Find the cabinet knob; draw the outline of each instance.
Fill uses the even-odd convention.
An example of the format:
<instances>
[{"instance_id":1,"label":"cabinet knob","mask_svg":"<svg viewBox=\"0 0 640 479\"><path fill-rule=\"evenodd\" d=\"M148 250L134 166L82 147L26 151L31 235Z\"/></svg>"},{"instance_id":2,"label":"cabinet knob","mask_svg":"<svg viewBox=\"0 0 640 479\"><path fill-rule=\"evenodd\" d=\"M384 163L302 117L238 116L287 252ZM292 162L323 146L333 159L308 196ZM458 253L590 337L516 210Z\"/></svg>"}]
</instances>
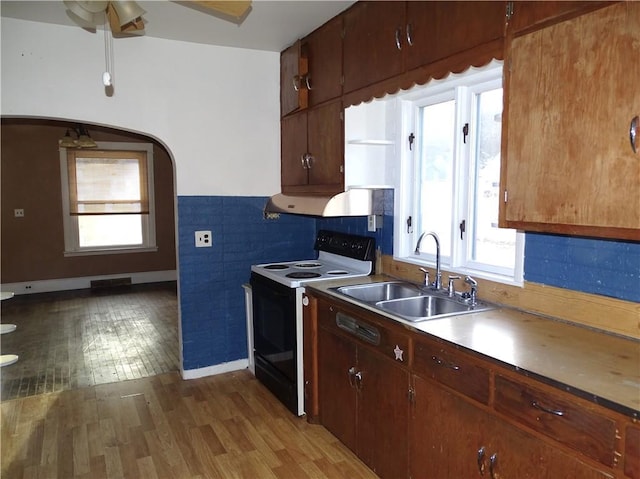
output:
<instances>
[{"instance_id":1,"label":"cabinet knob","mask_svg":"<svg viewBox=\"0 0 640 479\"><path fill-rule=\"evenodd\" d=\"M637 152L637 131L639 120L639 116L636 115L631 121L629 134L632 151L635 153Z\"/></svg>"}]
</instances>

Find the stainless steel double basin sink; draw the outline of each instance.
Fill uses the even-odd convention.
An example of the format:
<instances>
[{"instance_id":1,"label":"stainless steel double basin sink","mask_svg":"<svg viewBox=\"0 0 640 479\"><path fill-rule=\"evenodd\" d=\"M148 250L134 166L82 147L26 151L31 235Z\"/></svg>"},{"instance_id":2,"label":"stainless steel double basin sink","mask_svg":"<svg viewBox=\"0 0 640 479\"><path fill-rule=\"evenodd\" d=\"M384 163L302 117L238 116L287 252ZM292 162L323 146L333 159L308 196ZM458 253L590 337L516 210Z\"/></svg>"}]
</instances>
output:
<instances>
[{"instance_id":1,"label":"stainless steel double basin sink","mask_svg":"<svg viewBox=\"0 0 640 479\"><path fill-rule=\"evenodd\" d=\"M469 301L456 294L452 297L448 296L447 292L420 288L413 283L400 281L386 281L388 282L371 283L333 288L337 293L368 304L377 309L390 313L408 321L415 322L495 309L495 305L477 300L475 305L471 305Z\"/></svg>"}]
</instances>

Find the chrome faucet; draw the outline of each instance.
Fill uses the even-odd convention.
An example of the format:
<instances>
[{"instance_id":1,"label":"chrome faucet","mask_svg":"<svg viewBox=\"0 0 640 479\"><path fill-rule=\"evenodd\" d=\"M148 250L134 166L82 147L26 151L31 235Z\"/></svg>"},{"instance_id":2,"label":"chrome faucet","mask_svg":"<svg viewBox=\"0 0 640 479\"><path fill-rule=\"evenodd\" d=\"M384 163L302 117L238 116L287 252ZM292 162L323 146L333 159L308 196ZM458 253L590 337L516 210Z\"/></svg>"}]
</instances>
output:
<instances>
[{"instance_id":1,"label":"chrome faucet","mask_svg":"<svg viewBox=\"0 0 640 479\"><path fill-rule=\"evenodd\" d=\"M423 232L420 236L417 242L415 250L415 254L418 255L420 254L420 247L423 237L427 236L431 236L434 238L436 245L436 277L434 281L431 286L433 289L440 290L442 286L441 270L440 263L440 244L438 236L435 232Z\"/></svg>"},{"instance_id":2,"label":"chrome faucet","mask_svg":"<svg viewBox=\"0 0 640 479\"><path fill-rule=\"evenodd\" d=\"M466 276L464 282L470 285L470 292L469 292L464 295L465 296L470 299L470 302L471 306L475 306L477 302L477 290L478 284L476 280L469 276Z\"/></svg>"}]
</instances>

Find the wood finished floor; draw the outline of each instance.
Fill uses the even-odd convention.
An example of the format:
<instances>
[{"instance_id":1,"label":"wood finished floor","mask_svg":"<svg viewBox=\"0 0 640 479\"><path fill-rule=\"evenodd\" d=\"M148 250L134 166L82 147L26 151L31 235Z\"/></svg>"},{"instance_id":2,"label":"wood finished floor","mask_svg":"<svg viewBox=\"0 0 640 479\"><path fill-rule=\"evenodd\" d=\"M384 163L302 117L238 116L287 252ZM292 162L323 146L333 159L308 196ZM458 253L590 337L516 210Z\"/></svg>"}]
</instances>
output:
<instances>
[{"instance_id":1,"label":"wood finished floor","mask_svg":"<svg viewBox=\"0 0 640 479\"><path fill-rule=\"evenodd\" d=\"M2 335L0 339L3 354L18 354L19 362L1 369L1 396L3 400L151 376L179 369L178 348L178 319L176 283L171 282L141 285L100 291L83 290L18 296L1 302L2 324L17 324L15 332Z\"/></svg>"},{"instance_id":2,"label":"wood finished floor","mask_svg":"<svg viewBox=\"0 0 640 479\"><path fill-rule=\"evenodd\" d=\"M209 478L294 479L318 478L331 479L372 479L378 477L322 426L308 424L305 419L294 416L265 389L247 370L185 381L175 372L152 377L9 400L0 405L2 417L1 442L2 478L20 479L35 478L65 479L70 478L160 478L195 479Z\"/></svg>"}]
</instances>

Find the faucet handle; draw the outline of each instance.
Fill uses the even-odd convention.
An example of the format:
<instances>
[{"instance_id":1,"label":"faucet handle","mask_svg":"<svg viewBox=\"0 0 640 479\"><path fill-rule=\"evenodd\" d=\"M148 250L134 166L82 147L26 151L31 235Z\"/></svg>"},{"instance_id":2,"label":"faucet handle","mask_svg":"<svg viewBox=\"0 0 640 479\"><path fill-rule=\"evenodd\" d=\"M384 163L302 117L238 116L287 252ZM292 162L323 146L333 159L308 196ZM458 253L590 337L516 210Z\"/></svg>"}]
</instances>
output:
<instances>
[{"instance_id":1,"label":"faucet handle","mask_svg":"<svg viewBox=\"0 0 640 479\"><path fill-rule=\"evenodd\" d=\"M418 268L424 273L424 281L423 285L426 287L430 286L430 281L429 274L430 274L428 270L422 267Z\"/></svg>"},{"instance_id":2,"label":"faucet handle","mask_svg":"<svg viewBox=\"0 0 640 479\"><path fill-rule=\"evenodd\" d=\"M448 276L448 286L447 290L449 298L450 297L454 297L455 293L454 280L456 280L460 279L460 276L454 275L450 275L452 276Z\"/></svg>"},{"instance_id":3,"label":"faucet handle","mask_svg":"<svg viewBox=\"0 0 640 479\"><path fill-rule=\"evenodd\" d=\"M477 281L470 276L466 276L464 282L465 280L465 283L469 284L473 287L477 287L478 285Z\"/></svg>"}]
</instances>

